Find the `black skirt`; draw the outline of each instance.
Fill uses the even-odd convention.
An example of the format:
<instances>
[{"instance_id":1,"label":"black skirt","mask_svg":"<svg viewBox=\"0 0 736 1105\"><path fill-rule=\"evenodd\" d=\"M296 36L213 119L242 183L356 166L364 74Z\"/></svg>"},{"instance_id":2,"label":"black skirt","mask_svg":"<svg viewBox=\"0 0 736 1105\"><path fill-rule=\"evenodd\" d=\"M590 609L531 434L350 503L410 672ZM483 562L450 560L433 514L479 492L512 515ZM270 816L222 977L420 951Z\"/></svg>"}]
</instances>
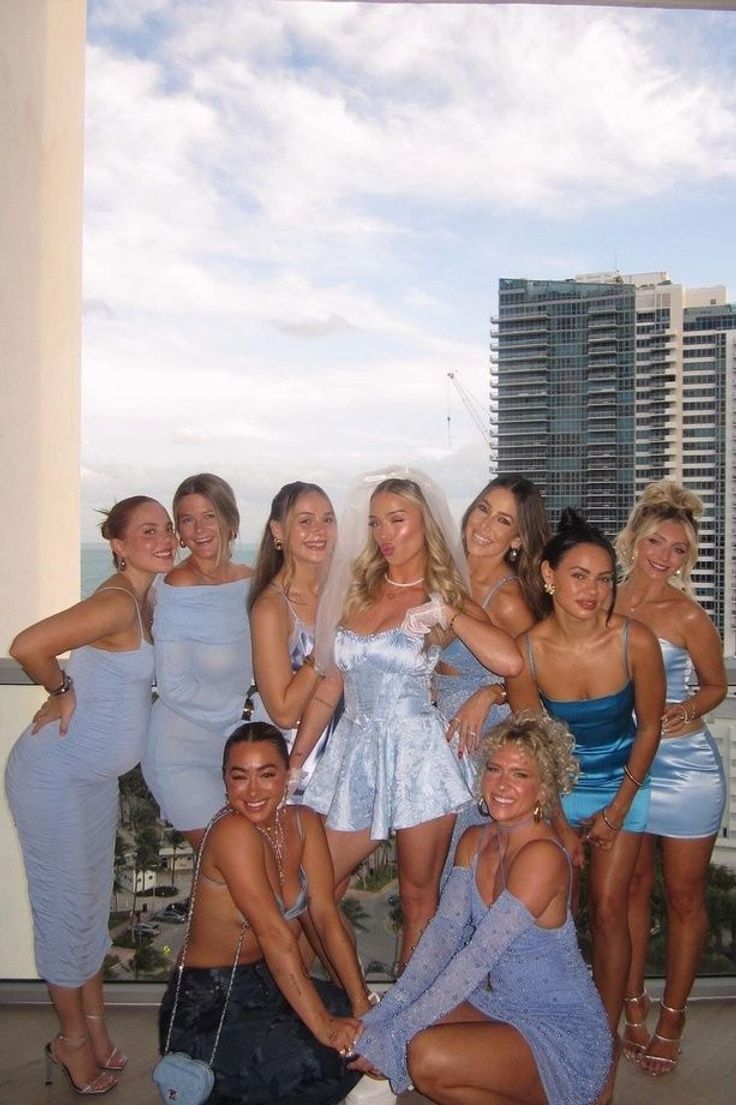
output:
<instances>
[{"instance_id":1,"label":"black skirt","mask_svg":"<svg viewBox=\"0 0 736 1105\"><path fill-rule=\"evenodd\" d=\"M264 961L238 967L214 1062L215 1085L206 1105L338 1105L362 1075L349 1069L336 1051L321 1044L285 1000ZM181 1051L197 1059L209 1061L227 991L231 968L185 968L170 1046L171 1051ZM333 1016L351 1016L351 1009L346 994L331 983L313 980L323 1004ZM160 1047L163 1051L177 984L175 970L162 1001L159 1018Z\"/></svg>"}]
</instances>

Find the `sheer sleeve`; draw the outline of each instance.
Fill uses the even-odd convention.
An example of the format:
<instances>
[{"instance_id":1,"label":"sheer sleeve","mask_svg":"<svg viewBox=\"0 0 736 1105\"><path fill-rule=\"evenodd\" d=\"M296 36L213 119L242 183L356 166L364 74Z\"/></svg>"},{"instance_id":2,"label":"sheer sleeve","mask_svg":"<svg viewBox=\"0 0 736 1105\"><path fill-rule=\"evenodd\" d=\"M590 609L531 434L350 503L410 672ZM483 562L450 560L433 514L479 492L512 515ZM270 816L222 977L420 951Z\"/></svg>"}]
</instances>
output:
<instances>
[{"instance_id":1,"label":"sheer sleeve","mask_svg":"<svg viewBox=\"0 0 736 1105\"><path fill-rule=\"evenodd\" d=\"M495 963L520 935L534 925L534 920L524 905L505 889L479 923L470 942L438 966L436 962L434 971L423 970L421 980L427 984L418 994L412 986L413 997L409 1004L396 999L387 1010L388 1016L381 1016L383 1003L364 1018L365 1028L358 1041L357 1051L389 1078L395 1093L404 1092L410 1084L406 1061L407 1045L412 1038L470 997ZM427 961L433 950L430 944L426 952ZM395 988L401 988L405 975ZM424 936L431 936L431 925Z\"/></svg>"},{"instance_id":2,"label":"sheer sleeve","mask_svg":"<svg viewBox=\"0 0 736 1105\"><path fill-rule=\"evenodd\" d=\"M470 893L473 873L466 867L454 867L444 890L436 913L425 930L401 977L378 1005L365 1016L364 1023L381 1023L412 1004L434 981L437 976L449 962L462 943L465 928L470 918Z\"/></svg>"}]
</instances>

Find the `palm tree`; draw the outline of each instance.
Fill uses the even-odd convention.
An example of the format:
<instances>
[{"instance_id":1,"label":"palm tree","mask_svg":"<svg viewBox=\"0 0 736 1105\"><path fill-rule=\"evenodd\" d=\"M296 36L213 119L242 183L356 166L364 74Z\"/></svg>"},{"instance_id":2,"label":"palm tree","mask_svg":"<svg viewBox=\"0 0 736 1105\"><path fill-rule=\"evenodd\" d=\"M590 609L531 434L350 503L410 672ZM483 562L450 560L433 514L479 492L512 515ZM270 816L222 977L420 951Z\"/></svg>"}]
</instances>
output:
<instances>
[{"instance_id":1,"label":"palm tree","mask_svg":"<svg viewBox=\"0 0 736 1105\"><path fill-rule=\"evenodd\" d=\"M343 913L348 919L354 930L364 932L368 931L368 926L366 923L370 918L368 913L359 900L353 897L344 897L340 904L340 907Z\"/></svg>"},{"instance_id":2,"label":"palm tree","mask_svg":"<svg viewBox=\"0 0 736 1105\"><path fill-rule=\"evenodd\" d=\"M174 828L168 828L168 837L172 848L171 869L171 887L174 888L175 884L175 875L176 855L177 849L186 843L186 836Z\"/></svg>"}]
</instances>

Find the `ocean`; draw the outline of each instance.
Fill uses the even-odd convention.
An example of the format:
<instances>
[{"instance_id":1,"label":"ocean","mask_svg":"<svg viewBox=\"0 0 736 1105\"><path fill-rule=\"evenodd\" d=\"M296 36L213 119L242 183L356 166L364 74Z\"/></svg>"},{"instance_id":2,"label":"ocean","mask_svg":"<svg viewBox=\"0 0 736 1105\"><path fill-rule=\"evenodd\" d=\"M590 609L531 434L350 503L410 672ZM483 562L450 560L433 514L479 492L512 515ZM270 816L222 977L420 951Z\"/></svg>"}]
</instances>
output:
<instances>
[{"instance_id":1,"label":"ocean","mask_svg":"<svg viewBox=\"0 0 736 1105\"><path fill-rule=\"evenodd\" d=\"M82 543L80 551L81 597L86 598L107 578L114 572L110 548L105 542ZM244 544L236 548L233 559L239 563L253 564L256 556L257 546Z\"/></svg>"}]
</instances>

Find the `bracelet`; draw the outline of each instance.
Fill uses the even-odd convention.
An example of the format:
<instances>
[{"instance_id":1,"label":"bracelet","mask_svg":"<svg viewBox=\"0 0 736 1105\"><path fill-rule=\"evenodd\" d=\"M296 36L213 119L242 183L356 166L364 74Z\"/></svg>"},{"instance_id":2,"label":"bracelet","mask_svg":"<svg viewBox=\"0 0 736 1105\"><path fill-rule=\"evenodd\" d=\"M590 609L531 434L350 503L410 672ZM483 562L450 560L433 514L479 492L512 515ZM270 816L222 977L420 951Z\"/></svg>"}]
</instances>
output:
<instances>
[{"instance_id":1,"label":"bracelet","mask_svg":"<svg viewBox=\"0 0 736 1105\"><path fill-rule=\"evenodd\" d=\"M324 678L326 672L317 663L313 654L311 652L305 656L302 662L302 666L310 667L320 679Z\"/></svg>"},{"instance_id":2,"label":"bracelet","mask_svg":"<svg viewBox=\"0 0 736 1105\"><path fill-rule=\"evenodd\" d=\"M62 681L59 687L54 690L48 692L50 697L60 697L68 693L73 687L73 681L70 675L64 670Z\"/></svg>"},{"instance_id":3,"label":"bracelet","mask_svg":"<svg viewBox=\"0 0 736 1105\"><path fill-rule=\"evenodd\" d=\"M463 611L456 610L452 617L450 619L447 627L451 630L455 621L463 612Z\"/></svg>"},{"instance_id":4,"label":"bracelet","mask_svg":"<svg viewBox=\"0 0 736 1105\"><path fill-rule=\"evenodd\" d=\"M603 819L605 823L612 832L618 832L622 830L623 825L616 826L611 823L608 818L606 814L606 808L604 807L601 812Z\"/></svg>"},{"instance_id":5,"label":"bracelet","mask_svg":"<svg viewBox=\"0 0 736 1105\"><path fill-rule=\"evenodd\" d=\"M644 785L642 781L638 780L633 774L629 768L627 763L624 767L624 773L633 784L639 789Z\"/></svg>"}]
</instances>

